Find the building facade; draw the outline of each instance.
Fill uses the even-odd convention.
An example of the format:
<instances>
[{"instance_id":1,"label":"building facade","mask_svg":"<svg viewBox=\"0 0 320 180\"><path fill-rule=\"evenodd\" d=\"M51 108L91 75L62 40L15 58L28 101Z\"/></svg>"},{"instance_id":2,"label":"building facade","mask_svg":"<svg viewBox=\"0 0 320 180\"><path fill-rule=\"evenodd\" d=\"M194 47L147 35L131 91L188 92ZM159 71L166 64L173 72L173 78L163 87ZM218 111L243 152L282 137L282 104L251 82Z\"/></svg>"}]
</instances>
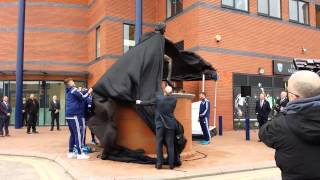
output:
<instances>
[{"instance_id":1,"label":"building facade","mask_svg":"<svg viewBox=\"0 0 320 180\"><path fill-rule=\"evenodd\" d=\"M225 129L240 128L243 117L243 98L239 97L241 86L251 86L251 92L250 104L252 106L262 87L273 98L277 97L280 91L284 89L286 77L293 71L291 62L293 58L301 58L320 59L320 0L295 0L143 0L143 32L152 31L156 23L164 20L167 24L166 36L174 42L178 43L180 48L196 52L209 62L217 69L219 76L217 91L217 116L223 116ZM31 92L36 93L42 103L39 121L46 125L48 120L47 103L53 94L57 94L64 102L64 88L62 80L67 77L74 77L83 86L92 86L100 77L121 55L134 46L135 0L27 0L26 15L24 95L28 96ZM0 90L2 94L9 95L13 106L15 101L14 95L17 30L18 2L11 0L1 0L0 5ZM186 92L197 94L201 91L201 82L184 82L179 83ZM207 80L205 90L213 105L215 83ZM251 119L255 118L251 107ZM213 116L211 116L210 124L213 124Z\"/></svg>"}]
</instances>

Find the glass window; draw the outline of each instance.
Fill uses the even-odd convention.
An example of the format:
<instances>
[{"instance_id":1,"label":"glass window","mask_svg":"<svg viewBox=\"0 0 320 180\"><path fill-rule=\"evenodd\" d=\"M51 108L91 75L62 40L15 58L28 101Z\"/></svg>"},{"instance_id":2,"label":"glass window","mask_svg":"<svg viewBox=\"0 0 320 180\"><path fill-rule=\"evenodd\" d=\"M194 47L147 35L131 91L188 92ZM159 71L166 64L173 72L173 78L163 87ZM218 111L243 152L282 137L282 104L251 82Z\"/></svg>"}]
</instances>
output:
<instances>
[{"instance_id":1,"label":"glass window","mask_svg":"<svg viewBox=\"0 0 320 180\"><path fill-rule=\"evenodd\" d=\"M248 0L222 0L222 5L223 7L227 7L243 11L248 11Z\"/></svg>"},{"instance_id":2,"label":"glass window","mask_svg":"<svg viewBox=\"0 0 320 180\"><path fill-rule=\"evenodd\" d=\"M130 49L135 46L135 27L134 25L124 24L124 52L125 53Z\"/></svg>"},{"instance_id":3,"label":"glass window","mask_svg":"<svg viewBox=\"0 0 320 180\"><path fill-rule=\"evenodd\" d=\"M266 15L271 17L280 18L281 18L281 1L279 0L258 0L258 13L261 14Z\"/></svg>"},{"instance_id":4,"label":"glass window","mask_svg":"<svg viewBox=\"0 0 320 180\"><path fill-rule=\"evenodd\" d=\"M178 14L183 11L183 0L167 0L167 11L166 9L167 18L169 18Z\"/></svg>"},{"instance_id":5,"label":"glass window","mask_svg":"<svg viewBox=\"0 0 320 180\"><path fill-rule=\"evenodd\" d=\"M292 21L297 22L303 24L309 24L309 4L307 2L295 0L289 0L289 19Z\"/></svg>"},{"instance_id":6,"label":"glass window","mask_svg":"<svg viewBox=\"0 0 320 180\"><path fill-rule=\"evenodd\" d=\"M258 0L258 12L262 14L268 15L269 13L268 0Z\"/></svg>"},{"instance_id":7,"label":"glass window","mask_svg":"<svg viewBox=\"0 0 320 180\"><path fill-rule=\"evenodd\" d=\"M274 17L281 18L281 1L279 0L269 0L269 16Z\"/></svg>"},{"instance_id":8,"label":"glass window","mask_svg":"<svg viewBox=\"0 0 320 180\"><path fill-rule=\"evenodd\" d=\"M101 29L99 25L96 29L96 56L97 58L101 56L101 53L100 48L101 50L100 45L100 29Z\"/></svg>"},{"instance_id":9,"label":"glass window","mask_svg":"<svg viewBox=\"0 0 320 180\"><path fill-rule=\"evenodd\" d=\"M316 5L315 9L316 7L316 27L319 28L320 28L320 5Z\"/></svg>"}]
</instances>

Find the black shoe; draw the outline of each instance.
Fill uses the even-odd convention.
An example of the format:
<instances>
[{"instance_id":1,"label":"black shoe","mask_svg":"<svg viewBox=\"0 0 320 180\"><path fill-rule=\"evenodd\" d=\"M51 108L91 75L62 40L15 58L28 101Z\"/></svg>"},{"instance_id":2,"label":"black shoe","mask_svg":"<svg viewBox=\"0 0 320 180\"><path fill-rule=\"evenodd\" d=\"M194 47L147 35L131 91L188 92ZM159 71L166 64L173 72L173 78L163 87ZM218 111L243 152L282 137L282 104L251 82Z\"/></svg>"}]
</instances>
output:
<instances>
[{"instance_id":1,"label":"black shoe","mask_svg":"<svg viewBox=\"0 0 320 180\"><path fill-rule=\"evenodd\" d=\"M59 127L57 130L58 131L60 131Z\"/></svg>"},{"instance_id":2,"label":"black shoe","mask_svg":"<svg viewBox=\"0 0 320 180\"><path fill-rule=\"evenodd\" d=\"M31 132L27 132L27 134L31 134Z\"/></svg>"},{"instance_id":3,"label":"black shoe","mask_svg":"<svg viewBox=\"0 0 320 180\"><path fill-rule=\"evenodd\" d=\"M53 129L50 129L50 131L53 131Z\"/></svg>"},{"instance_id":4,"label":"black shoe","mask_svg":"<svg viewBox=\"0 0 320 180\"><path fill-rule=\"evenodd\" d=\"M11 135L7 134L5 136L9 137Z\"/></svg>"},{"instance_id":5,"label":"black shoe","mask_svg":"<svg viewBox=\"0 0 320 180\"><path fill-rule=\"evenodd\" d=\"M155 167L157 169L162 169L162 164L156 164Z\"/></svg>"},{"instance_id":6,"label":"black shoe","mask_svg":"<svg viewBox=\"0 0 320 180\"><path fill-rule=\"evenodd\" d=\"M259 138L258 142L262 142Z\"/></svg>"},{"instance_id":7,"label":"black shoe","mask_svg":"<svg viewBox=\"0 0 320 180\"><path fill-rule=\"evenodd\" d=\"M38 134L40 132L36 131L32 131L32 133Z\"/></svg>"},{"instance_id":8,"label":"black shoe","mask_svg":"<svg viewBox=\"0 0 320 180\"><path fill-rule=\"evenodd\" d=\"M170 169L174 169L174 165L170 165L169 167Z\"/></svg>"}]
</instances>

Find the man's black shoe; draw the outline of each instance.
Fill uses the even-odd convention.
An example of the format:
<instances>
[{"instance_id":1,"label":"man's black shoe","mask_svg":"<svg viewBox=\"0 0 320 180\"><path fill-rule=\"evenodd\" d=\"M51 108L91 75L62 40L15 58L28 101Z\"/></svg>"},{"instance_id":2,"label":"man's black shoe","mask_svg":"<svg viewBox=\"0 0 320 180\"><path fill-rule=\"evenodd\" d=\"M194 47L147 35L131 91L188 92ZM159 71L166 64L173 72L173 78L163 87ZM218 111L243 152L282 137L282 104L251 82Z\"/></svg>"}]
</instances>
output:
<instances>
[{"instance_id":1,"label":"man's black shoe","mask_svg":"<svg viewBox=\"0 0 320 180\"><path fill-rule=\"evenodd\" d=\"M31 133L36 133L34 134L40 133L38 131L34 131Z\"/></svg>"},{"instance_id":2,"label":"man's black shoe","mask_svg":"<svg viewBox=\"0 0 320 180\"><path fill-rule=\"evenodd\" d=\"M27 132L27 134L31 134L31 132Z\"/></svg>"},{"instance_id":3,"label":"man's black shoe","mask_svg":"<svg viewBox=\"0 0 320 180\"><path fill-rule=\"evenodd\" d=\"M162 164L156 164L155 167L157 169L162 169Z\"/></svg>"}]
</instances>

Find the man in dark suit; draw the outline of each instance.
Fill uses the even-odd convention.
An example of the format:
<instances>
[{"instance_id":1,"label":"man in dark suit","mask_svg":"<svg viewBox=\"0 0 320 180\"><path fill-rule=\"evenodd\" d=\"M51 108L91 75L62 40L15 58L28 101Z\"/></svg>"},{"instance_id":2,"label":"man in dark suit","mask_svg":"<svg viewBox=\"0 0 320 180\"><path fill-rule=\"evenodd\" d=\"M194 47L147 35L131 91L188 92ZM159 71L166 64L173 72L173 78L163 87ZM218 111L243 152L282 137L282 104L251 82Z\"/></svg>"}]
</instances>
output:
<instances>
[{"instance_id":1,"label":"man in dark suit","mask_svg":"<svg viewBox=\"0 0 320 180\"><path fill-rule=\"evenodd\" d=\"M5 131L5 136L9 136L9 132L8 128L11 114L12 110L12 109L8 102L8 97L4 95L3 100L0 104L0 136L3 136L3 128Z\"/></svg>"},{"instance_id":2,"label":"man in dark suit","mask_svg":"<svg viewBox=\"0 0 320 180\"><path fill-rule=\"evenodd\" d=\"M39 109L39 103L34 94L31 94L29 99L27 100L26 107L27 112L29 117L28 121L27 130L27 134L31 134L30 131L32 126L32 132L35 133L39 133L36 130L36 126L38 117Z\"/></svg>"},{"instance_id":3,"label":"man in dark suit","mask_svg":"<svg viewBox=\"0 0 320 180\"><path fill-rule=\"evenodd\" d=\"M259 99L256 103L255 113L256 112L258 123L259 121L259 130L268 120L268 116L271 110L269 102L265 99L265 96L262 92L260 95L260 101Z\"/></svg>"},{"instance_id":4,"label":"man in dark suit","mask_svg":"<svg viewBox=\"0 0 320 180\"><path fill-rule=\"evenodd\" d=\"M54 127L54 121L56 121L57 127L58 132L60 130L59 123L59 115L60 107L60 103L57 99L57 97L58 96L54 95L51 102L50 101L50 106L49 111L51 111L51 131L53 131Z\"/></svg>"},{"instance_id":5,"label":"man in dark suit","mask_svg":"<svg viewBox=\"0 0 320 180\"><path fill-rule=\"evenodd\" d=\"M289 101L287 97L287 92L283 91L282 91L280 96L280 100L279 98L276 103L276 108L275 106L277 113L278 113L284 110L284 109L287 105Z\"/></svg>"}]
</instances>

